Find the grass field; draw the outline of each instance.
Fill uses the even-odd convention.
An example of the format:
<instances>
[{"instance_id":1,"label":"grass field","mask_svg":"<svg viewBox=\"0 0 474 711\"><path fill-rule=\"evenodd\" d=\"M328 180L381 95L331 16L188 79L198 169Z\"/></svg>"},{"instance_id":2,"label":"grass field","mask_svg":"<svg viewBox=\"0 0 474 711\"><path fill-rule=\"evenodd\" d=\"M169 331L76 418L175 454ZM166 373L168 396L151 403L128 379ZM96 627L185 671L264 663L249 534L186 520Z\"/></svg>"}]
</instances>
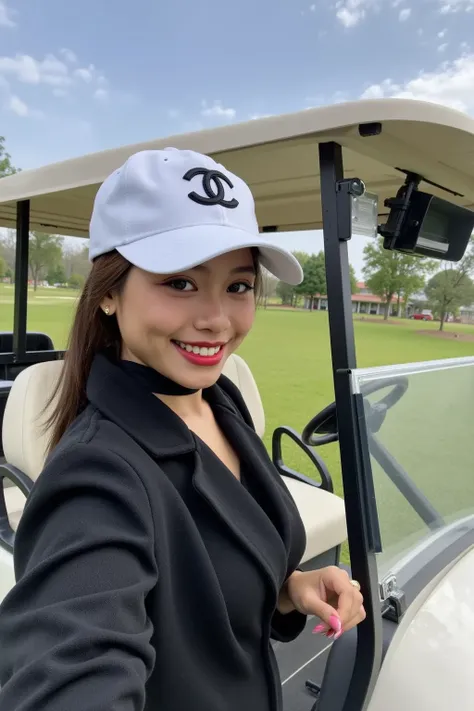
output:
<instances>
[{"instance_id":1,"label":"grass field","mask_svg":"<svg viewBox=\"0 0 474 711\"><path fill-rule=\"evenodd\" d=\"M412 376L409 393L390 414L382 438L395 456L399 452L403 463L411 474L415 472L418 485L447 516L474 503L474 477L465 478L474 459L474 417L472 379L468 383L468 374L459 372L457 376L449 375ZM259 387L266 412L266 445L270 445L272 432L277 425L286 424L300 431L309 419L333 399L328 323L326 313L270 309L258 311L255 327L239 351L251 367ZM358 366L363 367L474 355L474 343L460 339L442 340L418 331L437 331L438 324L402 320L389 323L355 320ZM56 348L64 348L78 293L67 290L40 289L29 294L28 329L44 331L51 336ZM395 545L400 536L415 533L420 529L419 521L386 477L375 467L376 489L380 514L384 524L384 543ZM11 330L13 321L13 287L0 284L0 330ZM332 474L336 493L342 494L342 488L337 445L328 445L321 450ZM289 442L284 451L286 464L312 476L311 463ZM447 324L446 330L474 335L474 327Z\"/></svg>"}]
</instances>

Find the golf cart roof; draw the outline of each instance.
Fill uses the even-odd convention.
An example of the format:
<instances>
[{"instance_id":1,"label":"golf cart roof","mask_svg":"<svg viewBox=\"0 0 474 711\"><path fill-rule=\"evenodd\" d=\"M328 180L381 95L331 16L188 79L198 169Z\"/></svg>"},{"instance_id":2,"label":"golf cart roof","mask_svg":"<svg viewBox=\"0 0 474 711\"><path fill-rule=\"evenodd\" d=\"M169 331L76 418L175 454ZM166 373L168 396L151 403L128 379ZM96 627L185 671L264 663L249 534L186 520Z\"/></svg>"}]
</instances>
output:
<instances>
[{"instance_id":1,"label":"golf cart roof","mask_svg":"<svg viewBox=\"0 0 474 711\"><path fill-rule=\"evenodd\" d=\"M429 186L429 192L467 207L474 207L474 120L459 112L431 103L398 99L382 99L339 104L234 125L135 144L96 153L16 174L0 180L0 227L16 227L16 202L30 199L30 229L59 234L87 237L89 220L95 195L102 181L132 154L141 150L167 147L188 148L210 155L247 181L255 197L258 221L261 227L274 227L280 231L321 228L322 224L317 144L334 140L344 148L345 177L361 177L368 191L379 194L379 210L384 212L383 199L394 196L404 180L402 170L415 172L434 184Z\"/></svg>"}]
</instances>

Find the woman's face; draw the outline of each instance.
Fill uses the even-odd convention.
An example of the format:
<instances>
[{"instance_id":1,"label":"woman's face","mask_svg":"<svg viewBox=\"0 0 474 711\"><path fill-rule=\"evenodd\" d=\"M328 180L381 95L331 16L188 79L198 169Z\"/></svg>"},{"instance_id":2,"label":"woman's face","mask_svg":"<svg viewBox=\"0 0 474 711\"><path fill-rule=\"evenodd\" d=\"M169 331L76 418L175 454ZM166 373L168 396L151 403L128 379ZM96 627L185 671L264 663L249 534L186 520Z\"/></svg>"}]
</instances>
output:
<instances>
[{"instance_id":1,"label":"woman's face","mask_svg":"<svg viewBox=\"0 0 474 711\"><path fill-rule=\"evenodd\" d=\"M227 358L240 344L251 328L255 317L255 295L253 290L256 276L251 250L243 249L222 255L195 268L173 275L157 275L132 267L121 294L103 301L116 316L123 341L122 357L151 367L183 386L199 389L213 385L220 375Z\"/></svg>"}]
</instances>

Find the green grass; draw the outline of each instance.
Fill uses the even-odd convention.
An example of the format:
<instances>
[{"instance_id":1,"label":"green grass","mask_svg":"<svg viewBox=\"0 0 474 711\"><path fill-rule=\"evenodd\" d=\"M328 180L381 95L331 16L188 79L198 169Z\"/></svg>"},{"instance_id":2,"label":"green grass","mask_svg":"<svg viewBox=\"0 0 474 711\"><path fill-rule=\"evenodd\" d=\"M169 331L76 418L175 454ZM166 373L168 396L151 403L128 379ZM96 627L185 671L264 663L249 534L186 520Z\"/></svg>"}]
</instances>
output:
<instances>
[{"instance_id":1,"label":"green grass","mask_svg":"<svg viewBox=\"0 0 474 711\"><path fill-rule=\"evenodd\" d=\"M60 349L64 347L67 341L68 334L79 292L68 289L55 289L39 288L35 293L31 287L28 293L28 316L27 327L29 331L41 331L46 333L51 337L56 348ZM0 330L13 330L13 311L14 287L6 284L0 284Z\"/></svg>"},{"instance_id":2,"label":"green grass","mask_svg":"<svg viewBox=\"0 0 474 711\"><path fill-rule=\"evenodd\" d=\"M474 457L474 410L472 406L474 378L465 371L412 377L408 393L389 415L381 437L395 456L399 455L403 464L433 503L448 516L472 505L474 501L474 477L470 474ZM251 367L259 387L266 412L265 444L270 447L272 430L285 423L300 431L310 418L334 399L331 368L328 321L325 312L289 311L274 309L258 310L255 327L239 351ZM420 330L437 330L438 324L401 320L393 324L356 320L354 324L356 337L358 365L364 367L474 355L474 342L438 339L419 334ZM41 289L29 292L28 330L42 330L51 336L56 348L64 348L78 293L70 290ZM403 537L420 534L420 521L376 465L374 471L384 544L395 547ZM13 321L13 287L2 284L0 288L0 330L11 330ZM343 495L337 445L328 445L321 450L333 478L336 493ZM310 461L289 441L284 448L285 463L313 477ZM448 324L445 330L474 333L474 327Z\"/></svg>"}]
</instances>

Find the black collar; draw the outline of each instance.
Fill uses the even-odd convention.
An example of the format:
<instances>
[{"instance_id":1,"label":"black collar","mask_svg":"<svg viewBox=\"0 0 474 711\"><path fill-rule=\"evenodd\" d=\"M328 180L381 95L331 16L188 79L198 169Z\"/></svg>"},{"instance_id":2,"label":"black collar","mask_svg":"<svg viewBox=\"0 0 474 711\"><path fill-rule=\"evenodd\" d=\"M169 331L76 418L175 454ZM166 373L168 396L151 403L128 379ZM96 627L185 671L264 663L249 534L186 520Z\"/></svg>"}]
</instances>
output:
<instances>
[{"instance_id":1,"label":"black collar","mask_svg":"<svg viewBox=\"0 0 474 711\"><path fill-rule=\"evenodd\" d=\"M122 359L119 363L120 368L137 380L138 380L149 390L155 394L179 396L192 394L198 392L198 389L193 389L185 387L179 384L150 367L134 362Z\"/></svg>"},{"instance_id":2,"label":"black collar","mask_svg":"<svg viewBox=\"0 0 474 711\"><path fill-rule=\"evenodd\" d=\"M194 451L197 443L192 432L178 415L153 394L145 382L135 377L100 353L94 358L87 384L87 396L89 401L110 420L116 423L156 457L167 457L179 455ZM219 385L221 378L228 380L222 375L215 385L203 391L203 397L214 407L219 407L236 414L236 410L232 405L229 399Z\"/></svg>"}]
</instances>

